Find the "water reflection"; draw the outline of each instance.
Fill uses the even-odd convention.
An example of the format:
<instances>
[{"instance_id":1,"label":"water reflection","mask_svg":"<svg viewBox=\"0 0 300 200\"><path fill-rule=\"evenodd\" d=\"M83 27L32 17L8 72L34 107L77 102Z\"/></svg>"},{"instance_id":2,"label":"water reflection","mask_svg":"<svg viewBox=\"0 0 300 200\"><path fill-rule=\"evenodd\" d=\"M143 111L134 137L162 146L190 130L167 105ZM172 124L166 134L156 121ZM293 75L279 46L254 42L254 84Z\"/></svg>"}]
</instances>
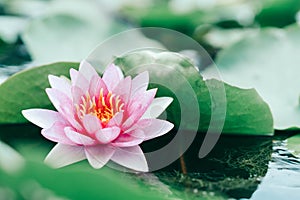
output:
<instances>
[{"instance_id":1,"label":"water reflection","mask_svg":"<svg viewBox=\"0 0 300 200\"><path fill-rule=\"evenodd\" d=\"M287 199L292 200L296 200L300 199L300 159L292 155L286 147L286 141L273 141L273 148L272 159L269 164L269 168L266 175L263 179L257 190L252 194L251 200L262 200L267 199L278 200Z\"/></svg>"}]
</instances>

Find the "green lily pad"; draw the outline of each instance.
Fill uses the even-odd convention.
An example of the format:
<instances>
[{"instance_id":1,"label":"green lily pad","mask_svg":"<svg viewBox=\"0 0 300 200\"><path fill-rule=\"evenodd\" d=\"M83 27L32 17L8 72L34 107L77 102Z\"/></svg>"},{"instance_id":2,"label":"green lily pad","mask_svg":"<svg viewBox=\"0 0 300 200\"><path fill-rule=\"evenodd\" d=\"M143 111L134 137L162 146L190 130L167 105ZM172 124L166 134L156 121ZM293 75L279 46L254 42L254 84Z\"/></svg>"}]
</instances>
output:
<instances>
[{"instance_id":1,"label":"green lily pad","mask_svg":"<svg viewBox=\"0 0 300 200\"><path fill-rule=\"evenodd\" d=\"M215 80L204 81L202 77L193 65L185 58L178 54L170 52L155 53L147 51L138 51L126 55L122 57L116 58L115 63L121 67L124 72L133 75L143 70L148 70L150 74L150 82L155 83L160 83L162 79L164 84L173 89L172 91L160 86L160 84L153 84L152 87L159 87L158 96L172 96L175 100L173 104L168 108L168 119L174 123L177 127L181 126L184 129L194 130L195 126L191 127L192 122L188 121L197 119L197 116L192 114L197 113L199 107L200 117L198 131L202 132L206 132L209 128L217 130L223 125L225 117L225 122L222 133L249 134L253 134L257 135L270 134L273 132L273 123L271 114L268 106L253 89L245 90L225 84L223 82ZM180 118L181 112L180 108L185 108L185 112L190 113L185 119ZM214 115L213 123L211 123L212 113L213 109ZM178 71L185 79L178 77ZM226 112L226 116L224 116L224 105ZM195 97L197 106L195 103L193 94ZM188 85L193 89L190 91ZM224 88L225 93L221 93ZM226 93L226 97L221 96Z\"/></svg>"},{"instance_id":2,"label":"green lily pad","mask_svg":"<svg viewBox=\"0 0 300 200\"><path fill-rule=\"evenodd\" d=\"M11 77L6 81L0 85L0 124L23 123L28 121L22 116L21 112L23 109L34 108L53 108L45 92L45 88L50 87L48 80L48 74L58 75L62 75L69 76L69 68L78 68L78 63L53 63L55 64L47 65L43 66L29 69L16 74Z\"/></svg>"},{"instance_id":3,"label":"green lily pad","mask_svg":"<svg viewBox=\"0 0 300 200\"><path fill-rule=\"evenodd\" d=\"M274 127L281 130L293 128L300 128L300 110L299 106L300 82L299 76L300 72L299 67L300 60L299 53L300 37L299 39L300 29L297 25L284 29L265 29L255 34L250 35L220 52L217 57L216 64L219 68L223 80L224 82L244 88L255 88L262 97L270 106L274 119ZM210 69L204 72L204 77L210 78Z\"/></svg>"}]
</instances>

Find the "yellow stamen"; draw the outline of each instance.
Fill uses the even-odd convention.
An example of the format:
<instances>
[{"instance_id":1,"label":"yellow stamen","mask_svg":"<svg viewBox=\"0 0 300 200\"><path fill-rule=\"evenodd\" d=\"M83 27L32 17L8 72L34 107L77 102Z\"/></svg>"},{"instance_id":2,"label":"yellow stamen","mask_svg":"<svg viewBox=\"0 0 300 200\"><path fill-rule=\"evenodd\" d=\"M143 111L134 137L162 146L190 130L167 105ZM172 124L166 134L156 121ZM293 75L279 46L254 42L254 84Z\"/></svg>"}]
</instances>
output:
<instances>
[{"instance_id":1,"label":"yellow stamen","mask_svg":"<svg viewBox=\"0 0 300 200\"><path fill-rule=\"evenodd\" d=\"M108 92L106 96L104 93L103 88L101 88L98 97L96 96L91 97L89 93L88 92L83 96L81 98L81 102L79 105L75 105L75 108L79 116L79 118L83 118L85 116L83 115L92 114L96 116L97 116L104 126L108 123L110 119L114 117L116 113L121 111L124 106L119 96L117 96L111 92Z\"/></svg>"}]
</instances>

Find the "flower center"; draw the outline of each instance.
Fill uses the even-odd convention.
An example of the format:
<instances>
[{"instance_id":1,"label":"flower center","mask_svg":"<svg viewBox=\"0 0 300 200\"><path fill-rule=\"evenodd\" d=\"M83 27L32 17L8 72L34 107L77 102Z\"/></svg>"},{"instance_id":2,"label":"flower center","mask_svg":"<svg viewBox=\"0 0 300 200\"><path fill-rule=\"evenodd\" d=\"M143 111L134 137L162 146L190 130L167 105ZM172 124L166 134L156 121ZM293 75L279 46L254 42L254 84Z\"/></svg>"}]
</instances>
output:
<instances>
[{"instance_id":1,"label":"flower center","mask_svg":"<svg viewBox=\"0 0 300 200\"><path fill-rule=\"evenodd\" d=\"M121 111L124 105L121 101L120 97L115 95L110 92L106 95L103 94L103 88L101 88L100 91L99 96L94 96L91 98L89 93L88 93L84 96L81 97L81 101L80 105L75 105L79 118L83 119L83 116L88 114L92 114L98 117L98 118L104 126L105 125L109 122L109 120L115 116L115 114Z\"/></svg>"}]
</instances>

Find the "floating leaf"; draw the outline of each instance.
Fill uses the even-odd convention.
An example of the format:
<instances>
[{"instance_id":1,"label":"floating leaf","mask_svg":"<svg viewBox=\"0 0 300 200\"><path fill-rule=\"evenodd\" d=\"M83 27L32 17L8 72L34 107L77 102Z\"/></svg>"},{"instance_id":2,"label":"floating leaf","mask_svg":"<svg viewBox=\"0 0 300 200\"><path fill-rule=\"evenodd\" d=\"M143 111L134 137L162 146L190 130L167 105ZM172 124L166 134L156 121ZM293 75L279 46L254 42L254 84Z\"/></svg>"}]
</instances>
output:
<instances>
[{"instance_id":1,"label":"floating leaf","mask_svg":"<svg viewBox=\"0 0 300 200\"><path fill-rule=\"evenodd\" d=\"M0 85L0 124L11 123L24 123L28 121L22 116L21 112L23 109L34 108L53 108L45 92L45 88L49 87L48 78L47 78L49 74L58 75L58 76L62 75L69 76L69 68L78 68L78 63L55 63L53 64L47 65L26 70L16 74L11 77L6 81Z\"/></svg>"},{"instance_id":2,"label":"floating leaf","mask_svg":"<svg viewBox=\"0 0 300 200\"><path fill-rule=\"evenodd\" d=\"M270 105L274 118L274 125L276 129L300 128L300 110L299 106L300 82L299 76L300 72L299 67L300 59L299 55L300 37L300 28L296 25L283 30L279 29L266 29L262 31L245 38L220 52L216 60L216 64L219 68L223 80L228 83L234 85L244 88L255 88L265 101ZM204 74L205 78L210 76L210 68Z\"/></svg>"},{"instance_id":3,"label":"floating leaf","mask_svg":"<svg viewBox=\"0 0 300 200\"><path fill-rule=\"evenodd\" d=\"M137 73L142 70L148 70L150 73L150 83L158 83L161 81L167 86L173 89L173 92L163 87L158 90L158 96L173 96L175 101L168 110L168 116L169 120L175 123L177 127L182 126L186 129L191 129L195 128L190 126L192 123L187 119L180 119L180 109L185 108L185 112L189 113L190 119L195 121L193 113L197 112L197 107L200 107L200 119L198 131L203 132L207 131L209 125L217 129L222 124L223 110L223 106L227 107L225 123L223 130L224 133L251 134L271 134L273 131L273 123L271 114L268 106L259 96L255 90L244 90L224 84L220 81L214 80L204 81L202 77L193 65L185 58L178 54L169 52L155 53L147 51L140 51L128 54L115 60L115 63L120 66L125 72L132 75ZM214 109L215 117L213 124L210 124L212 108ZM195 105L192 95L196 95L198 105ZM222 95L222 89L225 89L226 95L226 100ZM160 87L159 84L154 84L153 87ZM192 87L192 91L189 91L188 85ZM178 76L178 71L184 78Z\"/></svg>"}]
</instances>

